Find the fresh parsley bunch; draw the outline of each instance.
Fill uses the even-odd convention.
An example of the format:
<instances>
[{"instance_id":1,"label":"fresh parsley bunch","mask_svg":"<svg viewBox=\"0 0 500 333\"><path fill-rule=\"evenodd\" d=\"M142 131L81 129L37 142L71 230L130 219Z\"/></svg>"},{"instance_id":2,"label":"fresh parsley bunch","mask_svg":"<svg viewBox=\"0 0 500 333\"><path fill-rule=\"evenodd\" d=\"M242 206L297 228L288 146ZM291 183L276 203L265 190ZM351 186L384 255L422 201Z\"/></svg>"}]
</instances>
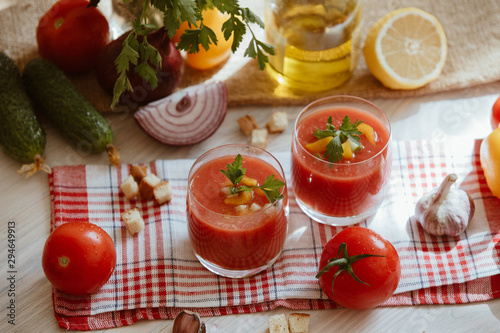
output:
<instances>
[{"instance_id":1,"label":"fresh parsley bunch","mask_svg":"<svg viewBox=\"0 0 500 333\"><path fill-rule=\"evenodd\" d=\"M234 194L244 191L251 191L254 187L262 190L269 201L272 204L278 200L282 199L284 196L281 192L281 188L286 184L282 181L274 178L276 176L272 175L268 176L262 185L258 186L239 186L237 185L242 179L245 174L246 169L242 167L242 157L239 153L232 164L227 163L227 170L221 169L220 171L230 180L233 185L231 189L231 193Z\"/></svg>"},{"instance_id":2,"label":"fresh parsley bunch","mask_svg":"<svg viewBox=\"0 0 500 333\"><path fill-rule=\"evenodd\" d=\"M198 52L200 45L207 51L211 44L216 45L218 41L214 31L203 24L202 9L216 7L220 12L229 14L230 18L222 26L223 36L227 40L233 35L233 41L231 46L232 52L236 51L239 47L247 30L251 32L252 38L244 54L251 58L257 59L259 68L263 69L268 60L268 55L274 55L274 48L270 45L258 40L251 28L251 24L256 24L264 29L264 22L248 8L244 8L239 5L238 0L144 0L144 6L140 15L134 20L132 33L125 39L121 53L115 62L119 76L114 88L112 106L116 105L122 93L133 88L127 78L127 73L131 64L137 65L136 70L140 76L144 78L153 89L157 87L158 81L156 74L156 68L161 66L161 57L158 52L147 40L147 35L160 27L150 23L146 14L150 5L164 13L163 23L171 39L175 34L182 22L188 22L192 28L186 30L176 48L192 53ZM101 0L91 0L90 6L96 6ZM143 36L142 42L139 42L138 36ZM133 0L122 0L128 2Z\"/></svg>"}]
</instances>

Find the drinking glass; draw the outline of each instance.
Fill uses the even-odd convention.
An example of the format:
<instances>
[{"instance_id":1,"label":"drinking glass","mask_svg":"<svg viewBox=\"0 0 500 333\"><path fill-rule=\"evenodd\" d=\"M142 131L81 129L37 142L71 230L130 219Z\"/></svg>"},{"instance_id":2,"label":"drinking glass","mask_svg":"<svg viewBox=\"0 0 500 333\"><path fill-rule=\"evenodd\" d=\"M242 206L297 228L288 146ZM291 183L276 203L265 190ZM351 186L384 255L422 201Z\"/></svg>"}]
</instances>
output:
<instances>
[{"instance_id":1,"label":"drinking glass","mask_svg":"<svg viewBox=\"0 0 500 333\"><path fill-rule=\"evenodd\" d=\"M269 204L266 197L252 198L253 203L261 200L258 208L248 205L236 208L245 212L240 215L234 213L233 208L225 206L224 199L227 195L223 189L228 186L228 179L221 171L234 162L236 155L241 154L243 160L242 164L246 171L245 175L258 180L260 185L272 174L277 178L285 182L285 177L282 167L276 158L266 151L253 146L240 144L231 144L215 148L207 152L197 159L190 170L188 178L187 205L187 214L189 238L194 253L203 266L215 273L225 277L240 278L250 276L258 273L270 267L278 258L282 250L286 238L288 223L288 198L286 185L280 190L284 197L273 204Z\"/></svg>"},{"instance_id":2,"label":"drinking glass","mask_svg":"<svg viewBox=\"0 0 500 333\"><path fill-rule=\"evenodd\" d=\"M319 222L336 226L342 226L355 224L372 217L383 200L388 186L392 163L391 154L391 128L388 118L377 106L363 99L350 96L334 96L321 99L311 103L302 110L297 118L295 123L292 142L291 173L292 187L299 207L310 217ZM343 158L341 162L332 163L323 158L310 152L305 145L317 139L312 134L316 128L325 129L328 117L332 116L338 121L333 123L337 129L347 114L353 124L356 119L363 121L374 129L376 144L369 143L361 134L360 139L364 147L358 152L354 152L354 159Z\"/></svg>"}]
</instances>

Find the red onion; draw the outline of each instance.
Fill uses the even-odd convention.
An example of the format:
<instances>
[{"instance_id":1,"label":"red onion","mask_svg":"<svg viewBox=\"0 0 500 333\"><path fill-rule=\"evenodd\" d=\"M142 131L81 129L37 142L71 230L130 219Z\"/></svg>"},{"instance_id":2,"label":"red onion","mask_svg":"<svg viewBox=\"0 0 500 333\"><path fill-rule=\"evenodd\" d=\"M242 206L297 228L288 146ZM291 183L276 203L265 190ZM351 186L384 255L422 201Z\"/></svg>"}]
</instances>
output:
<instances>
[{"instance_id":1,"label":"red onion","mask_svg":"<svg viewBox=\"0 0 500 333\"><path fill-rule=\"evenodd\" d=\"M165 144L172 145L190 145L203 141L212 135L220 126L227 113L227 90L224 82L212 82L209 83L192 86L176 92L169 96L141 107L137 111L134 116L139 125L150 135L157 140Z\"/></svg>"},{"instance_id":2,"label":"red onion","mask_svg":"<svg viewBox=\"0 0 500 333\"><path fill-rule=\"evenodd\" d=\"M134 70L136 66L132 64L128 72L127 76L134 91L125 91L120 99L122 103L134 108L138 105L144 105L169 95L176 89L181 81L184 70L184 61L179 51L170 40L166 31L163 27L147 36L148 42L158 50L162 59L162 67L157 69L156 75L158 79L158 86L154 89ZM129 31L107 45L99 56L96 71L97 78L99 83L105 91L112 93L116 82L119 76L115 64L115 62L123 48L122 44L131 31ZM142 42L142 37L139 36L139 41Z\"/></svg>"}]
</instances>

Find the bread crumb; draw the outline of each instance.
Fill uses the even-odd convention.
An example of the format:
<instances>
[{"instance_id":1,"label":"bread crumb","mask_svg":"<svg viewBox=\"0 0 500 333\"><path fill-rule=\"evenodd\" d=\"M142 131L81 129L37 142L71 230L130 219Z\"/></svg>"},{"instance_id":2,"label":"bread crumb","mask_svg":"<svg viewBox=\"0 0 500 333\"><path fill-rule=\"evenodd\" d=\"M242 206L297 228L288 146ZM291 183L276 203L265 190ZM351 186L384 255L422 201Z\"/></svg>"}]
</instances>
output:
<instances>
[{"instance_id":1,"label":"bread crumb","mask_svg":"<svg viewBox=\"0 0 500 333\"><path fill-rule=\"evenodd\" d=\"M173 192L171 188L170 184L168 180L166 180L162 182L155 186L153 190L154 196L158 204L161 205L163 204L171 201L173 197Z\"/></svg>"},{"instance_id":2,"label":"bread crumb","mask_svg":"<svg viewBox=\"0 0 500 333\"><path fill-rule=\"evenodd\" d=\"M290 333L308 333L309 331L309 323L310 315L305 313L290 313L288 321L289 325Z\"/></svg>"},{"instance_id":3,"label":"bread crumb","mask_svg":"<svg viewBox=\"0 0 500 333\"><path fill-rule=\"evenodd\" d=\"M287 319L285 314L280 314L278 315L274 315L268 318L269 330L270 333L290 333L288 326Z\"/></svg>"},{"instance_id":4,"label":"bread crumb","mask_svg":"<svg viewBox=\"0 0 500 333\"><path fill-rule=\"evenodd\" d=\"M253 145L262 149L266 149L267 145L267 141L268 133L267 129L253 129L251 135L251 145Z\"/></svg>"},{"instance_id":5,"label":"bread crumb","mask_svg":"<svg viewBox=\"0 0 500 333\"><path fill-rule=\"evenodd\" d=\"M245 135L250 135L254 129L258 129L259 128L252 115L246 115L244 116L239 118L237 121L240 127L240 128Z\"/></svg>"},{"instance_id":6,"label":"bread crumb","mask_svg":"<svg viewBox=\"0 0 500 333\"><path fill-rule=\"evenodd\" d=\"M149 200L154 198L154 188L162 181L154 174L149 174L141 180L139 187L140 194L143 199Z\"/></svg>"},{"instance_id":7,"label":"bread crumb","mask_svg":"<svg viewBox=\"0 0 500 333\"><path fill-rule=\"evenodd\" d=\"M124 222L128 231L133 235L139 232L144 229L145 224L143 219L138 209L137 208L133 208L122 213L121 215L122 219Z\"/></svg>"},{"instance_id":8,"label":"bread crumb","mask_svg":"<svg viewBox=\"0 0 500 333\"><path fill-rule=\"evenodd\" d=\"M121 183L120 188L128 200L134 199L135 197L139 196L139 186L132 175L130 175Z\"/></svg>"},{"instance_id":9,"label":"bread crumb","mask_svg":"<svg viewBox=\"0 0 500 333\"><path fill-rule=\"evenodd\" d=\"M147 176L148 167L146 166L131 165L130 168L130 176L131 174L139 185L142 180L143 178Z\"/></svg>"},{"instance_id":10,"label":"bread crumb","mask_svg":"<svg viewBox=\"0 0 500 333\"><path fill-rule=\"evenodd\" d=\"M282 111L280 112L274 112L266 124L267 130L268 128L269 133L281 133L285 131L288 124L288 120L286 112Z\"/></svg>"}]
</instances>

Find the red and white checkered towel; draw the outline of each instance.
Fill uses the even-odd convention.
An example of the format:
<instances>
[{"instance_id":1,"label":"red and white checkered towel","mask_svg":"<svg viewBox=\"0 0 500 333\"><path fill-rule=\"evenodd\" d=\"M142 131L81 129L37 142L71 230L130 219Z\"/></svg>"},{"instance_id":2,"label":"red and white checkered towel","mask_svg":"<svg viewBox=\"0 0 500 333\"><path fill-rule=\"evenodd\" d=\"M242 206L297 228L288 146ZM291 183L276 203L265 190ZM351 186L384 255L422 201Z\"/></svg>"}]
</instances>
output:
<instances>
[{"instance_id":1,"label":"red and white checkered towel","mask_svg":"<svg viewBox=\"0 0 500 333\"><path fill-rule=\"evenodd\" d=\"M243 279L231 279L220 277L203 268L193 254L189 243L185 210L188 172L194 160L159 160L147 164L160 178L169 180L174 189L174 198L169 204L159 205L153 201L127 200L118 187L128 175L128 164L117 167L98 165L55 167L49 178L52 207L52 229L64 223L74 221L90 221L102 227L114 240L117 251L117 263L115 272L105 286L95 294L85 297L72 296L53 290L53 298L55 314L60 326L67 329L91 330L128 325L140 319L172 318L183 309L191 309L205 316L264 311L280 306L299 310L333 308L338 306L326 298L315 278L322 249L326 242L341 229L313 222L299 209L290 190L290 210L289 233L282 255L272 268L254 277ZM500 219L500 200L492 196L485 182L478 155L480 141L455 143L424 141L395 142L393 148L393 167L388 194L374 219L368 226L391 241L398 251L402 267L402 277L395 295L386 302L384 306L427 304L450 304L474 302L500 297L500 267L499 263ZM415 204L420 197L438 185L446 175L453 172L459 176L458 185L468 192L475 201L476 212L466 231L458 237L437 237L427 234L413 218ZM121 212L134 207L139 209L146 223L145 229L134 237L128 232L120 218ZM289 178L289 152L276 154Z\"/></svg>"}]
</instances>

